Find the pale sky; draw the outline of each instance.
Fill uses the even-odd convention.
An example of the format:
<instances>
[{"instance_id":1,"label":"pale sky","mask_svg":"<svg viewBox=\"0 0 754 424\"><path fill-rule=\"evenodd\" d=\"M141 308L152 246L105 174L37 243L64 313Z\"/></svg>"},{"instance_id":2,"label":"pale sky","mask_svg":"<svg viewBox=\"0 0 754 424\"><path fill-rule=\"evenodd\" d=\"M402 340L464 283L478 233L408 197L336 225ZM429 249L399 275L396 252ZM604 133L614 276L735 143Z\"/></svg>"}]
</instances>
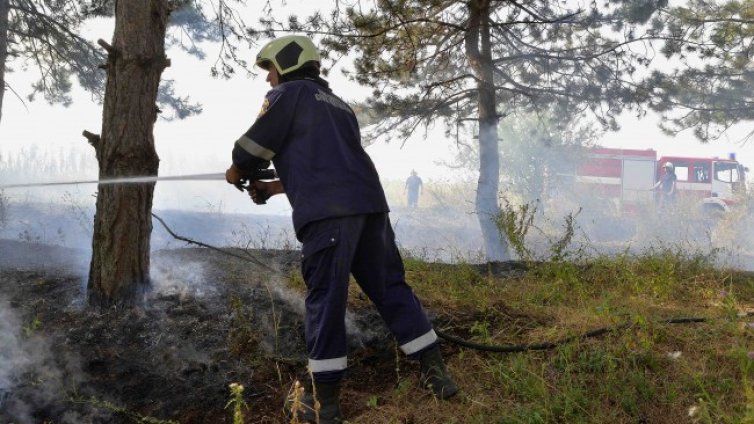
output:
<instances>
[{"instance_id":1,"label":"pale sky","mask_svg":"<svg viewBox=\"0 0 754 424\"><path fill-rule=\"evenodd\" d=\"M181 121L158 121L155 127L156 146L161 159L160 176L190 173L223 172L230 162L230 152L234 142L251 124L269 87L261 73L255 78L239 75L230 80L213 79L208 72L214 58L212 50L208 50L208 61L201 62L176 50L167 52L173 65L164 72L164 78L175 80L176 93L187 95L204 106L200 115ZM12 92L6 92L0 129L0 152L12 151L33 144L56 151L62 148L90 152L93 158L93 151L80 134L85 129L98 134L101 129L102 106L92 101L89 94L76 89L72 106L49 105L43 100L23 103ZM754 169L754 150L751 145L742 146L730 141L719 141L702 146L689 131L674 138L662 134L656 125L656 116L650 115L640 120L627 115L621 120L622 131L608 134L599 143L608 147L655 149L661 155L708 156L726 157L732 151L742 163ZM427 181L452 179L454 174L435 162L451 159L454 139L445 139L440 123L425 141L419 134L401 147L399 142L375 144L367 149L374 161L383 180L404 180L413 168ZM372 90L352 84L334 71L329 78L334 91L346 100L362 100ZM238 199L238 194L233 187L207 182L208 197L196 201L202 203L236 203L227 199ZM28 93L29 76L20 71L7 75L8 82L23 95ZM89 38L110 40L112 36L112 23L103 23L90 29ZM303 14L318 5L316 1L289 0L287 5ZM266 209L285 214L289 207L285 201L277 200ZM746 123L730 133L734 140L752 128L751 123ZM241 47L240 52L250 59L257 53L251 49ZM177 197L173 192L164 199Z\"/></svg>"}]
</instances>

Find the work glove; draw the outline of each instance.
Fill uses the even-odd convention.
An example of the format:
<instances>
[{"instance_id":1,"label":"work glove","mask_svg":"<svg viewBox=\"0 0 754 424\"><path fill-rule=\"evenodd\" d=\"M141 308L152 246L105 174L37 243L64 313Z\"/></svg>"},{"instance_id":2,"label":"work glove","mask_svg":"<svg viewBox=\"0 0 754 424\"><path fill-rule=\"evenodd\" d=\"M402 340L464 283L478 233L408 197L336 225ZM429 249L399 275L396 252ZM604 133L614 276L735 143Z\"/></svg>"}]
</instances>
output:
<instances>
[{"instance_id":1,"label":"work glove","mask_svg":"<svg viewBox=\"0 0 754 424\"><path fill-rule=\"evenodd\" d=\"M253 181L249 187L248 191L249 195L254 203L259 205L266 204L266 202L272 195L271 184L259 181Z\"/></svg>"},{"instance_id":2,"label":"work glove","mask_svg":"<svg viewBox=\"0 0 754 424\"><path fill-rule=\"evenodd\" d=\"M243 184L244 180L241 172L234 164L227 169L225 174L226 180L229 184L233 184L239 191L243 191Z\"/></svg>"}]
</instances>

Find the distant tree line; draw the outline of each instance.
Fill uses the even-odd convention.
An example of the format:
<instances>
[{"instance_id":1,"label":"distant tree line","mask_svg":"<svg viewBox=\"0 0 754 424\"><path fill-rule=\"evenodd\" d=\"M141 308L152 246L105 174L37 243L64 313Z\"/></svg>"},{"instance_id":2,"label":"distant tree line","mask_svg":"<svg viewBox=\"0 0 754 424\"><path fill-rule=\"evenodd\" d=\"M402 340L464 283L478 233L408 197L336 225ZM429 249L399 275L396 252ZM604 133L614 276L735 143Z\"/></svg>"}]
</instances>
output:
<instances>
[{"instance_id":1,"label":"distant tree line","mask_svg":"<svg viewBox=\"0 0 754 424\"><path fill-rule=\"evenodd\" d=\"M92 178L96 179L97 173L97 164L91 154L79 149L70 149L61 147L57 149L41 149L36 144L13 151L5 151L0 147L0 179L5 183L21 183L37 181L60 181L65 179Z\"/></svg>"}]
</instances>

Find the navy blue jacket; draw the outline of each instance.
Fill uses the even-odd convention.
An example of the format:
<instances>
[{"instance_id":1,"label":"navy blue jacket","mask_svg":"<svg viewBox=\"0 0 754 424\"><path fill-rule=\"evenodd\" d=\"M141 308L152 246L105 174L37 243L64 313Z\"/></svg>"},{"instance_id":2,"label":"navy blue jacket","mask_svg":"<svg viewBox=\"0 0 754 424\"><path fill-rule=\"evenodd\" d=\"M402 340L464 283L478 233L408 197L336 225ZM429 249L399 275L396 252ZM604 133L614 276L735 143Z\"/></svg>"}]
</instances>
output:
<instances>
[{"instance_id":1,"label":"navy blue jacket","mask_svg":"<svg viewBox=\"0 0 754 424\"><path fill-rule=\"evenodd\" d=\"M253 125L236 143L233 150L233 163L244 172L272 161L293 209L293 222L296 233L300 238L301 229L308 223L324 219L370 213L389 212L388 206L375 166L361 145L360 130L353 110L327 87L313 80L305 79L281 83L267 93L262 109Z\"/></svg>"}]
</instances>

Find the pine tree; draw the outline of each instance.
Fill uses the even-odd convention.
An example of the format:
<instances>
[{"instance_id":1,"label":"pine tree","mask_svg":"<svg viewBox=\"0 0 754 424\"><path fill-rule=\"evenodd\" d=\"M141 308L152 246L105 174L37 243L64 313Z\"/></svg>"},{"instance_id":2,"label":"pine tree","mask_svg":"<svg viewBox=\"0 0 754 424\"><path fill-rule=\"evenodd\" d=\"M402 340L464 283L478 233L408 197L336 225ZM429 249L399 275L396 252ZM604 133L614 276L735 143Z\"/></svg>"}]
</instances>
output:
<instances>
[{"instance_id":1,"label":"pine tree","mask_svg":"<svg viewBox=\"0 0 754 424\"><path fill-rule=\"evenodd\" d=\"M103 4L93 13L114 14L115 30L112 42L98 41L107 53L106 70L107 80L104 97L102 135L84 132L96 152L100 179L117 177L157 175L159 160L155 147L153 129L158 113L157 103L162 71L171 64L165 53L168 20L173 7L193 6L192 12L206 20L199 3L181 1L170 3L164 0L129 0ZM104 306L135 303L149 286L150 240L152 225L151 213L154 183L141 184L99 185L97 196L88 287L88 295L90 304ZM214 17L214 24L203 29L217 28L216 36L223 41L224 48L216 64L215 73L226 76L233 73L236 65L245 67L245 62L235 55L236 47L229 42L243 39L242 24L225 1L221 1Z\"/></svg>"},{"instance_id":2,"label":"pine tree","mask_svg":"<svg viewBox=\"0 0 754 424\"><path fill-rule=\"evenodd\" d=\"M332 59L352 55L356 57L350 77L374 91L366 106L368 113L379 116L379 123L373 126L373 134L395 134L406 137L420 127L442 119L449 129L471 122L478 126L479 177L476 201L476 210L484 238L487 259L493 261L510 259L506 242L492 221L499 211L499 162L498 123L512 112L553 108L560 118L589 113L607 128L617 128L616 117L622 110L640 106L645 97L635 97L635 73L650 62L648 45L658 32L647 24L657 10L666 6L667 1L557 2L539 0L526 2L482 0L381 0L374 2L340 1L332 14L311 16L302 22L293 16L286 23L267 19L267 31L306 31L323 36L324 52Z\"/></svg>"},{"instance_id":3,"label":"pine tree","mask_svg":"<svg viewBox=\"0 0 754 424\"><path fill-rule=\"evenodd\" d=\"M670 9L664 19L657 19L655 25L663 30L665 41L662 52L676 68L670 72L655 71L643 84L646 92L651 94L653 108L663 114L665 131L673 135L686 130L692 130L695 136L703 142L717 139L734 125L742 121L754 121L754 6L754 0L730 0L719 2L692 0L683 5ZM746 138L750 138L754 133L749 133Z\"/></svg>"}]
</instances>

